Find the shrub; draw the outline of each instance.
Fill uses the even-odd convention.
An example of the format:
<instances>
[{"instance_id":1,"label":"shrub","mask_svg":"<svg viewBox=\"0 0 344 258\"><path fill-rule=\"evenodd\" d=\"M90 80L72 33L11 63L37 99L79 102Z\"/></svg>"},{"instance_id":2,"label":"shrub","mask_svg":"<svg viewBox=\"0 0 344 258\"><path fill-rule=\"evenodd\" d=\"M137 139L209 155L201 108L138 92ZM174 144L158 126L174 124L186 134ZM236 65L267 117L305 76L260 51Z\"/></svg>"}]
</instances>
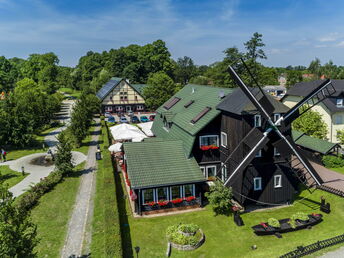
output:
<instances>
[{"instance_id":1,"label":"shrub","mask_svg":"<svg viewBox=\"0 0 344 258\"><path fill-rule=\"evenodd\" d=\"M280 227L280 223L277 219L273 218L269 218L268 220L268 224L273 227L278 228Z\"/></svg>"},{"instance_id":2,"label":"shrub","mask_svg":"<svg viewBox=\"0 0 344 258\"><path fill-rule=\"evenodd\" d=\"M232 195L232 189L225 186L219 181L214 181L215 184L210 187L210 191L207 193L205 193L205 195L208 199L215 213L215 215L222 214L228 215L231 210L232 205L231 201Z\"/></svg>"},{"instance_id":3,"label":"shrub","mask_svg":"<svg viewBox=\"0 0 344 258\"><path fill-rule=\"evenodd\" d=\"M329 168L333 168L342 167L344 166L344 162L343 158L338 156L326 155L327 156L323 156L322 161L325 166L325 167Z\"/></svg>"},{"instance_id":4,"label":"shrub","mask_svg":"<svg viewBox=\"0 0 344 258\"><path fill-rule=\"evenodd\" d=\"M178 229L183 232L188 233L192 233L196 232L199 228L199 226L195 224L183 224L179 225Z\"/></svg>"},{"instance_id":5,"label":"shrub","mask_svg":"<svg viewBox=\"0 0 344 258\"><path fill-rule=\"evenodd\" d=\"M288 221L288 222L293 229L296 228L296 224L295 220L291 219Z\"/></svg>"},{"instance_id":6,"label":"shrub","mask_svg":"<svg viewBox=\"0 0 344 258\"><path fill-rule=\"evenodd\" d=\"M187 232L182 230L181 229L181 228L193 230L197 227L196 232L199 228L197 225L193 224L183 224L179 225L174 225L167 228L166 233L168 240L176 244L183 245L191 245L195 246L199 241L201 237L200 233L192 236L187 236L181 233L180 231ZM190 232L194 232L196 231L192 231Z\"/></svg>"},{"instance_id":7,"label":"shrub","mask_svg":"<svg viewBox=\"0 0 344 258\"><path fill-rule=\"evenodd\" d=\"M305 221L310 219L309 218L308 215L302 212L298 212L294 214L293 214L291 218L291 220L301 220Z\"/></svg>"}]
</instances>

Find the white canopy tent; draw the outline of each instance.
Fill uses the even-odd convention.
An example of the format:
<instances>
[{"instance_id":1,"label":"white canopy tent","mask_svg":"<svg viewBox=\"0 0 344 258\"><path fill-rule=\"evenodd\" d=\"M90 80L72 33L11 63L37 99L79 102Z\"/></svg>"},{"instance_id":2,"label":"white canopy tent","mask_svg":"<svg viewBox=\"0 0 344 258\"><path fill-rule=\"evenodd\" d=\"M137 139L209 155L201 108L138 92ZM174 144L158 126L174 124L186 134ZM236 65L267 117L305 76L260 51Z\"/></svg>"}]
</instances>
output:
<instances>
[{"instance_id":1,"label":"white canopy tent","mask_svg":"<svg viewBox=\"0 0 344 258\"><path fill-rule=\"evenodd\" d=\"M109 151L114 152L121 152L122 143L118 143L111 145L108 149Z\"/></svg>"},{"instance_id":2,"label":"white canopy tent","mask_svg":"<svg viewBox=\"0 0 344 258\"><path fill-rule=\"evenodd\" d=\"M151 130L153 123L153 121L149 121L151 122L141 123L137 124L147 136L151 137L154 136L153 132Z\"/></svg>"},{"instance_id":3,"label":"white canopy tent","mask_svg":"<svg viewBox=\"0 0 344 258\"><path fill-rule=\"evenodd\" d=\"M119 124L121 125L116 125L112 127L110 127L110 130L112 135L115 140L131 140L135 139L137 141L141 141L145 138L147 138L147 136L138 128L132 125L128 124Z\"/></svg>"}]
</instances>

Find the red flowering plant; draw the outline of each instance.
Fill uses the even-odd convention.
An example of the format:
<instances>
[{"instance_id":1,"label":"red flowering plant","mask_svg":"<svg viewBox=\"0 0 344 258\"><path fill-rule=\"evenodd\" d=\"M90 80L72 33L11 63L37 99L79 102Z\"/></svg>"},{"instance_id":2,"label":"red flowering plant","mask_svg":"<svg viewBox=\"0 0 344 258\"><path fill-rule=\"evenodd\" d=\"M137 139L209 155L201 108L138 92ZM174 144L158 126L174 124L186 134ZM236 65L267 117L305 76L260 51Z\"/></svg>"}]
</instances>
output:
<instances>
[{"instance_id":1,"label":"red flowering plant","mask_svg":"<svg viewBox=\"0 0 344 258\"><path fill-rule=\"evenodd\" d=\"M129 179L126 179L126 182L129 187L131 186L131 184Z\"/></svg>"},{"instance_id":2,"label":"red flowering plant","mask_svg":"<svg viewBox=\"0 0 344 258\"><path fill-rule=\"evenodd\" d=\"M191 197L186 197L185 200L189 202L190 202L196 199L196 197L194 196L189 196Z\"/></svg>"},{"instance_id":3,"label":"red flowering plant","mask_svg":"<svg viewBox=\"0 0 344 258\"><path fill-rule=\"evenodd\" d=\"M240 210L241 209L237 206L232 206L232 211L235 212Z\"/></svg>"},{"instance_id":4,"label":"red flowering plant","mask_svg":"<svg viewBox=\"0 0 344 258\"><path fill-rule=\"evenodd\" d=\"M171 201L173 204L177 204L182 202L184 200L181 198L178 198L174 199Z\"/></svg>"},{"instance_id":5,"label":"red flowering plant","mask_svg":"<svg viewBox=\"0 0 344 258\"><path fill-rule=\"evenodd\" d=\"M164 206L168 205L169 201L161 200L159 200L158 203L159 206Z\"/></svg>"},{"instance_id":6,"label":"red flowering plant","mask_svg":"<svg viewBox=\"0 0 344 258\"><path fill-rule=\"evenodd\" d=\"M219 147L215 145L204 145L199 148L204 151L205 151L213 149L219 149Z\"/></svg>"},{"instance_id":7,"label":"red flowering plant","mask_svg":"<svg viewBox=\"0 0 344 258\"><path fill-rule=\"evenodd\" d=\"M152 201L151 202L147 202L146 204L152 207L153 206L157 204L156 202Z\"/></svg>"},{"instance_id":8,"label":"red flowering plant","mask_svg":"<svg viewBox=\"0 0 344 258\"><path fill-rule=\"evenodd\" d=\"M264 223L263 222L259 224L265 228L269 227Z\"/></svg>"}]
</instances>

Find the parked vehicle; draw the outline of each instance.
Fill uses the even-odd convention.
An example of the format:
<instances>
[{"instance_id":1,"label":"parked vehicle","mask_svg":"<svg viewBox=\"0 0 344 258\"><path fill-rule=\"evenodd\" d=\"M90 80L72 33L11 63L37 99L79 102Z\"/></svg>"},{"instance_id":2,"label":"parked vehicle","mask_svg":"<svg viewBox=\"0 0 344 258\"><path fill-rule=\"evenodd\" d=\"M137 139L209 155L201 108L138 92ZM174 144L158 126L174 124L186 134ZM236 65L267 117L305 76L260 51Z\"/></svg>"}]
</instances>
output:
<instances>
[{"instance_id":1,"label":"parked vehicle","mask_svg":"<svg viewBox=\"0 0 344 258\"><path fill-rule=\"evenodd\" d=\"M128 121L126 117L122 116L121 118L120 116L120 123L128 123Z\"/></svg>"},{"instance_id":2,"label":"parked vehicle","mask_svg":"<svg viewBox=\"0 0 344 258\"><path fill-rule=\"evenodd\" d=\"M108 122L115 123L116 122L115 117L111 116L109 117L108 118Z\"/></svg>"},{"instance_id":3,"label":"parked vehicle","mask_svg":"<svg viewBox=\"0 0 344 258\"><path fill-rule=\"evenodd\" d=\"M150 115L149 118L150 121L154 121L155 117L155 115Z\"/></svg>"},{"instance_id":4,"label":"parked vehicle","mask_svg":"<svg viewBox=\"0 0 344 258\"><path fill-rule=\"evenodd\" d=\"M109 117L113 115L109 112L105 112L104 116L107 117Z\"/></svg>"},{"instance_id":5,"label":"parked vehicle","mask_svg":"<svg viewBox=\"0 0 344 258\"><path fill-rule=\"evenodd\" d=\"M143 124L145 122L149 122L149 118L148 120L147 116L142 116L141 115L140 120Z\"/></svg>"},{"instance_id":6,"label":"parked vehicle","mask_svg":"<svg viewBox=\"0 0 344 258\"><path fill-rule=\"evenodd\" d=\"M131 117L132 116L134 115L133 111L129 111L128 110L127 115Z\"/></svg>"},{"instance_id":7,"label":"parked vehicle","mask_svg":"<svg viewBox=\"0 0 344 258\"><path fill-rule=\"evenodd\" d=\"M140 121L138 117L136 116L132 116L130 120L132 124L133 123L139 123Z\"/></svg>"}]
</instances>

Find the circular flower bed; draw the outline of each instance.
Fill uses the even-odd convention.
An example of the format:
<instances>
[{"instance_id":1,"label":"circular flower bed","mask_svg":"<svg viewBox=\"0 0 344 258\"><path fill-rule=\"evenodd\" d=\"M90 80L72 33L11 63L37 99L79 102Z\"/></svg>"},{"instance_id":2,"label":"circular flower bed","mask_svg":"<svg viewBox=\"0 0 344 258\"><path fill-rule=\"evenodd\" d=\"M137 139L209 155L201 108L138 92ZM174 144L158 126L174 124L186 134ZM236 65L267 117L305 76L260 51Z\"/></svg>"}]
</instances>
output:
<instances>
[{"instance_id":1,"label":"circular flower bed","mask_svg":"<svg viewBox=\"0 0 344 258\"><path fill-rule=\"evenodd\" d=\"M193 250L199 247L203 244L205 240L205 236L201 229L196 225L194 224L181 224L177 225L174 225L167 228L166 235L168 240L171 244L171 246L179 250Z\"/></svg>"}]
</instances>

